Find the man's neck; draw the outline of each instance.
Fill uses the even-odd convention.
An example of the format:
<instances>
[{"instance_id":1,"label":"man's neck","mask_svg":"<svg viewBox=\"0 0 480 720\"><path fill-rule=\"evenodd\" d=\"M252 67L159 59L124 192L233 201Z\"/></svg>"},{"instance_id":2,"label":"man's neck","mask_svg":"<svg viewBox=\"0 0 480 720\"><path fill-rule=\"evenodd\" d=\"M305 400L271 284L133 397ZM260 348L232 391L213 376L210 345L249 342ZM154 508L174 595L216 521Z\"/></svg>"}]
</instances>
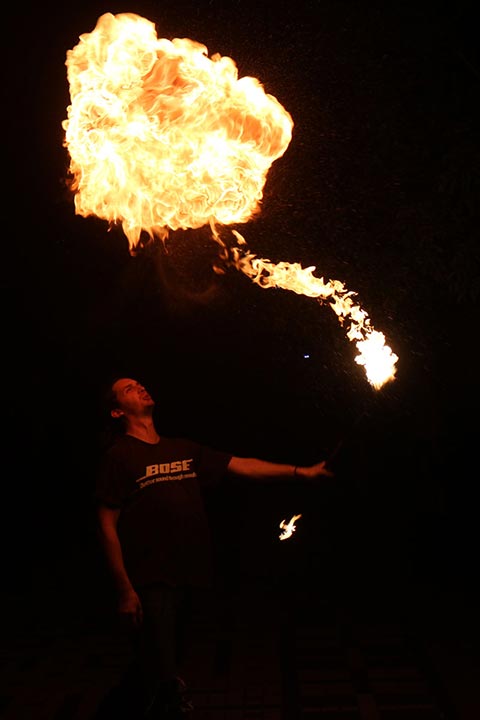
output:
<instances>
[{"instance_id":1,"label":"man's neck","mask_svg":"<svg viewBox=\"0 0 480 720\"><path fill-rule=\"evenodd\" d=\"M160 438L157 432L151 417L144 417L142 418L130 418L126 428L126 434L151 444L157 443Z\"/></svg>"}]
</instances>

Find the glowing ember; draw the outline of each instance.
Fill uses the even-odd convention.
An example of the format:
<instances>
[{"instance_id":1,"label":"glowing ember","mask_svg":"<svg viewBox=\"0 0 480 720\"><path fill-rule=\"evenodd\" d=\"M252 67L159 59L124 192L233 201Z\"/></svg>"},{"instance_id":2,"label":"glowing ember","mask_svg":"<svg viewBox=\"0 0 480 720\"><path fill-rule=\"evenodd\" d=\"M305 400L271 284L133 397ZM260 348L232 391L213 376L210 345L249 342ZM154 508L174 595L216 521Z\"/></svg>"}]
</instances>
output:
<instances>
[{"instance_id":1,"label":"glowing ember","mask_svg":"<svg viewBox=\"0 0 480 720\"><path fill-rule=\"evenodd\" d=\"M384 334L373 329L368 316L341 281L314 277L314 266L304 269L298 264L259 259L246 249L246 242L239 232L233 231L240 245L228 254L215 226L246 222L258 212L267 175L272 162L282 156L290 143L294 121L274 96L266 93L257 78L239 76L234 60L215 54L209 59L206 46L189 39L158 39L153 23L133 13L105 14L99 17L94 31L81 35L79 44L67 52L66 62L71 101L62 125L65 131L64 144L70 155L71 188L74 193L76 213L85 217L93 215L112 223L121 223L133 254L144 230L150 238L166 239L170 231L209 226L226 260L264 288L279 287L328 302L342 324L348 319L347 337L356 343L359 354L355 361L364 366L368 381L377 389L394 377L397 357L385 343Z\"/></svg>"},{"instance_id":2,"label":"glowing ember","mask_svg":"<svg viewBox=\"0 0 480 720\"><path fill-rule=\"evenodd\" d=\"M285 519L280 522L279 526L283 531L279 536L279 540L284 540L290 537L296 529L295 522L303 516L300 513L299 515L294 515L287 524Z\"/></svg>"},{"instance_id":3,"label":"glowing ember","mask_svg":"<svg viewBox=\"0 0 480 720\"><path fill-rule=\"evenodd\" d=\"M113 15L109 13L100 16L92 33L80 35L80 42L68 52L66 62L71 101L62 125L69 154L76 213L83 216L95 215L112 223L120 222L133 251L142 232L164 239L170 230L196 228L206 225L246 222L258 211L268 170L274 160L283 155L291 139L293 123L290 115L274 97L266 93L258 80L251 77L240 78L233 59L215 54L209 59L206 46L189 39L158 39L152 22L132 13Z\"/></svg>"}]
</instances>

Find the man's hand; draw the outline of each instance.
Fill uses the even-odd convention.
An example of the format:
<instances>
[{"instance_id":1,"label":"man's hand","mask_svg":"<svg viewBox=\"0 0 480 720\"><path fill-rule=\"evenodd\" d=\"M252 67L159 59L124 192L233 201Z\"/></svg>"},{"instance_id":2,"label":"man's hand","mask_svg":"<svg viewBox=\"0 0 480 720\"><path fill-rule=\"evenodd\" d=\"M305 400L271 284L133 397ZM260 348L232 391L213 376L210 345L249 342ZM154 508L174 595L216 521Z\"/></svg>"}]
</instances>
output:
<instances>
[{"instance_id":1,"label":"man's hand","mask_svg":"<svg viewBox=\"0 0 480 720\"><path fill-rule=\"evenodd\" d=\"M311 481L315 481L327 477L334 477L334 472L327 468L326 461L322 461L318 463L308 467L297 467L295 471L295 475L300 479Z\"/></svg>"},{"instance_id":2,"label":"man's hand","mask_svg":"<svg viewBox=\"0 0 480 720\"><path fill-rule=\"evenodd\" d=\"M127 624L136 628L140 627L143 619L143 612L141 602L139 597L135 591L132 589L121 592L118 601L118 611L121 619Z\"/></svg>"}]
</instances>

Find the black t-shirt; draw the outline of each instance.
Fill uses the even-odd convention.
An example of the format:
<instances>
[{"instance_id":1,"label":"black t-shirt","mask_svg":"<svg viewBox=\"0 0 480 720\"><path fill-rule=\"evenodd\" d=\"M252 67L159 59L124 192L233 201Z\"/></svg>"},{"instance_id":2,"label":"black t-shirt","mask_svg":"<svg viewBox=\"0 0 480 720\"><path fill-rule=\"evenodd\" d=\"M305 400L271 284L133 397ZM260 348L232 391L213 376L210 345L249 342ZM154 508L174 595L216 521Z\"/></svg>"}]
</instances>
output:
<instances>
[{"instance_id":1,"label":"black t-shirt","mask_svg":"<svg viewBox=\"0 0 480 720\"><path fill-rule=\"evenodd\" d=\"M181 438L161 438L157 444L147 443L126 434L119 438L106 453L101 463L95 493L97 502L121 510L117 527L127 572L133 585L138 588L157 582L164 582L176 586L204 586L210 584L212 572L211 539L201 488L217 485L225 475L231 455Z\"/></svg>"}]
</instances>

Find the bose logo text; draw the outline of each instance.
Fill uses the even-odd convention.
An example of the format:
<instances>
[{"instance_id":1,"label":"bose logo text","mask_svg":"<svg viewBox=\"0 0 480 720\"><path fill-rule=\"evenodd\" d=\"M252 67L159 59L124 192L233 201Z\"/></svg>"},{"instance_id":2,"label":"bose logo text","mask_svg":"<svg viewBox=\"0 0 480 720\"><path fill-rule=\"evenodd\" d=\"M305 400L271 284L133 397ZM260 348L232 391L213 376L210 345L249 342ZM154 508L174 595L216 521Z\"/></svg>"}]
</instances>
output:
<instances>
[{"instance_id":1,"label":"bose logo text","mask_svg":"<svg viewBox=\"0 0 480 720\"><path fill-rule=\"evenodd\" d=\"M193 460L192 458L188 459L176 461L169 463L154 464L146 467L146 473L145 478L153 475L164 474L189 471Z\"/></svg>"}]
</instances>

